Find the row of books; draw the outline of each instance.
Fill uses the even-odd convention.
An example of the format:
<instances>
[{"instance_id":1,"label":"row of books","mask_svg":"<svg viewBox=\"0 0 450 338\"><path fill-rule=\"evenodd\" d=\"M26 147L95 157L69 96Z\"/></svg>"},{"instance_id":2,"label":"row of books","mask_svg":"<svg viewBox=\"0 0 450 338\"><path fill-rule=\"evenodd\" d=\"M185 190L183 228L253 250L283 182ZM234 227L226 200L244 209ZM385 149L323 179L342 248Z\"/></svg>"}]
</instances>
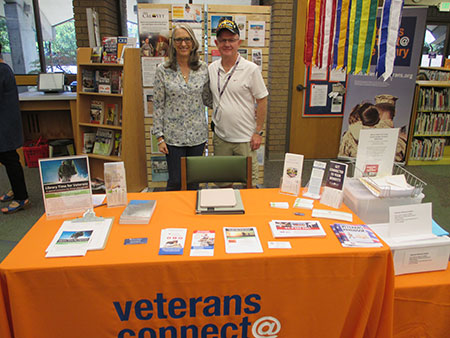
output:
<instances>
[{"instance_id":1,"label":"row of books","mask_svg":"<svg viewBox=\"0 0 450 338\"><path fill-rule=\"evenodd\" d=\"M435 81L450 81L450 71L431 70L427 69L421 69L420 71L426 74L428 78L428 80Z\"/></svg>"},{"instance_id":2,"label":"row of books","mask_svg":"<svg viewBox=\"0 0 450 338\"><path fill-rule=\"evenodd\" d=\"M104 94L122 94L122 70L102 70L82 69L82 92L96 92Z\"/></svg>"},{"instance_id":3,"label":"row of books","mask_svg":"<svg viewBox=\"0 0 450 338\"><path fill-rule=\"evenodd\" d=\"M110 125L121 126L122 122L122 116L121 105L117 103L109 103L105 105L105 102L100 100L92 100L90 106L90 123Z\"/></svg>"},{"instance_id":4,"label":"row of books","mask_svg":"<svg viewBox=\"0 0 450 338\"><path fill-rule=\"evenodd\" d=\"M443 158L444 150L446 143L446 138L425 138L423 139L413 139L411 147L410 160L439 160Z\"/></svg>"},{"instance_id":5,"label":"row of books","mask_svg":"<svg viewBox=\"0 0 450 338\"><path fill-rule=\"evenodd\" d=\"M92 132L87 132L83 133L83 152L87 154L91 153L99 155L110 156L121 156L122 136L121 132L107 129L103 128L98 128L96 133Z\"/></svg>"},{"instance_id":6,"label":"row of books","mask_svg":"<svg viewBox=\"0 0 450 338\"><path fill-rule=\"evenodd\" d=\"M137 42L137 37L104 37L102 40L102 46L94 47L92 50L91 58L91 62L96 63L123 63L123 58L124 52L126 48L136 48Z\"/></svg>"},{"instance_id":7,"label":"row of books","mask_svg":"<svg viewBox=\"0 0 450 338\"><path fill-rule=\"evenodd\" d=\"M419 92L418 110L423 111L450 111L450 88L437 88L431 87L433 88L421 88Z\"/></svg>"},{"instance_id":8,"label":"row of books","mask_svg":"<svg viewBox=\"0 0 450 338\"><path fill-rule=\"evenodd\" d=\"M415 135L445 135L450 134L450 113L418 113L415 123Z\"/></svg>"}]
</instances>

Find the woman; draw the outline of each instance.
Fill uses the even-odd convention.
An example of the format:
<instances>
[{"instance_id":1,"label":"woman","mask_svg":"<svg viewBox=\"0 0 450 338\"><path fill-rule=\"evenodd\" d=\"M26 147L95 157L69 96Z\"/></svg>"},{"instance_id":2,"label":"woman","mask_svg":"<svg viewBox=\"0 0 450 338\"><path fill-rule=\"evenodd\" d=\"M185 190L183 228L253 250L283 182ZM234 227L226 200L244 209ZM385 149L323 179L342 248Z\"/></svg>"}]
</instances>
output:
<instances>
[{"instance_id":1,"label":"woman","mask_svg":"<svg viewBox=\"0 0 450 338\"><path fill-rule=\"evenodd\" d=\"M208 74L206 64L199 60L198 50L199 44L191 28L185 24L178 24L173 30L169 48L168 60L157 67L154 86L154 122L152 132L157 138L159 151L166 155L169 174L166 190L181 190L181 171L180 158L187 156L202 156L208 135L208 130L205 112L204 101L210 106L211 96L209 91ZM198 185L190 185L187 189L197 189Z\"/></svg>"}]
</instances>

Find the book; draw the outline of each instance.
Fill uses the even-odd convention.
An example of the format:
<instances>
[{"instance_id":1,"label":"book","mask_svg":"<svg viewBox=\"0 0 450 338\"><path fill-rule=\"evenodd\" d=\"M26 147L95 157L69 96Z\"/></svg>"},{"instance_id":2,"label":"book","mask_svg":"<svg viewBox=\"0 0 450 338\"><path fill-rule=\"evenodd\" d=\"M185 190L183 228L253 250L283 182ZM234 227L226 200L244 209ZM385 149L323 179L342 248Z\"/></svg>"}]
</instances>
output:
<instances>
[{"instance_id":1,"label":"book","mask_svg":"<svg viewBox=\"0 0 450 338\"><path fill-rule=\"evenodd\" d=\"M120 131L115 131L114 134L114 146L111 155L116 156L121 156L121 151L122 145L121 140L122 142L121 135L122 135Z\"/></svg>"},{"instance_id":2,"label":"book","mask_svg":"<svg viewBox=\"0 0 450 338\"><path fill-rule=\"evenodd\" d=\"M107 70L97 70L95 73L97 86L99 94L100 93L111 93L111 71Z\"/></svg>"},{"instance_id":3,"label":"book","mask_svg":"<svg viewBox=\"0 0 450 338\"><path fill-rule=\"evenodd\" d=\"M121 215L119 220L119 224L148 224L151 218L156 207L157 201L155 200L130 200L130 201Z\"/></svg>"},{"instance_id":4,"label":"book","mask_svg":"<svg viewBox=\"0 0 450 338\"><path fill-rule=\"evenodd\" d=\"M136 48L137 44L137 37L118 37L118 50L117 55L118 63L123 63L124 59L124 53L126 48Z\"/></svg>"},{"instance_id":5,"label":"book","mask_svg":"<svg viewBox=\"0 0 450 338\"><path fill-rule=\"evenodd\" d=\"M111 86L111 93L117 94L121 94L122 92L122 71L120 70L112 70L111 73L111 82L110 80Z\"/></svg>"},{"instance_id":6,"label":"book","mask_svg":"<svg viewBox=\"0 0 450 338\"><path fill-rule=\"evenodd\" d=\"M117 37L104 37L102 40L103 53L102 60L103 63L117 63Z\"/></svg>"},{"instance_id":7,"label":"book","mask_svg":"<svg viewBox=\"0 0 450 338\"><path fill-rule=\"evenodd\" d=\"M82 91L85 92L95 92L96 88L95 79L95 72L92 70L87 69L83 69L82 72Z\"/></svg>"},{"instance_id":8,"label":"book","mask_svg":"<svg viewBox=\"0 0 450 338\"><path fill-rule=\"evenodd\" d=\"M245 212L240 192L239 190L233 190L234 194L236 203L233 205L220 206L202 207L201 202L201 190L197 191L196 212L198 214L244 214Z\"/></svg>"},{"instance_id":9,"label":"book","mask_svg":"<svg viewBox=\"0 0 450 338\"><path fill-rule=\"evenodd\" d=\"M104 102L100 100L93 100L91 101L90 110L90 123L101 124L103 124L104 120Z\"/></svg>"},{"instance_id":10,"label":"book","mask_svg":"<svg viewBox=\"0 0 450 338\"><path fill-rule=\"evenodd\" d=\"M119 104L110 103L106 105L106 109L105 124L108 125L118 125L118 114Z\"/></svg>"},{"instance_id":11,"label":"book","mask_svg":"<svg viewBox=\"0 0 450 338\"><path fill-rule=\"evenodd\" d=\"M102 52L102 47L100 46L94 46L96 47L92 47L91 56L91 62L94 63L99 63L101 62Z\"/></svg>"},{"instance_id":12,"label":"book","mask_svg":"<svg viewBox=\"0 0 450 338\"><path fill-rule=\"evenodd\" d=\"M306 237L325 236L326 234L321 225L319 221L312 221L280 220L273 220L269 223L274 238L297 237Z\"/></svg>"},{"instance_id":13,"label":"book","mask_svg":"<svg viewBox=\"0 0 450 338\"><path fill-rule=\"evenodd\" d=\"M88 153L92 153L94 145L96 133L89 132L85 132L84 134L83 132L83 153L88 154Z\"/></svg>"},{"instance_id":14,"label":"book","mask_svg":"<svg viewBox=\"0 0 450 338\"><path fill-rule=\"evenodd\" d=\"M97 130L93 151L94 154L108 156L111 154L114 144L114 132L111 130L106 129L102 128L98 128Z\"/></svg>"}]
</instances>

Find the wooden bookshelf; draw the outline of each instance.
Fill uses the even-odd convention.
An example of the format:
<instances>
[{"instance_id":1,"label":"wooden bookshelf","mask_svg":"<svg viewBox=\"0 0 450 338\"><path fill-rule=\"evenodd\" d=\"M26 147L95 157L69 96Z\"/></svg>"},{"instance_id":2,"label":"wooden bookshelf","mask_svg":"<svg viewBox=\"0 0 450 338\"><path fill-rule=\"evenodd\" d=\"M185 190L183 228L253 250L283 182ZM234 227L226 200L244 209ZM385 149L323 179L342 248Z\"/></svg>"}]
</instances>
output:
<instances>
[{"instance_id":1,"label":"wooden bookshelf","mask_svg":"<svg viewBox=\"0 0 450 338\"><path fill-rule=\"evenodd\" d=\"M91 48L78 48L77 98L77 115L75 136L77 153L83 155L83 134L87 132L95 132L99 128L103 128L121 132L121 156L107 156L95 154L88 154L91 174L91 178L99 177L103 179L104 162L112 162L123 161L125 166L128 192L138 192L147 187L146 163L144 133L144 121L140 53L138 48L125 49L124 64L90 63ZM107 94L95 92L82 92L82 74L84 69L95 70L122 70L122 94ZM122 116L121 125L94 124L90 122L91 100L100 100L107 104L120 104Z\"/></svg>"}]
</instances>

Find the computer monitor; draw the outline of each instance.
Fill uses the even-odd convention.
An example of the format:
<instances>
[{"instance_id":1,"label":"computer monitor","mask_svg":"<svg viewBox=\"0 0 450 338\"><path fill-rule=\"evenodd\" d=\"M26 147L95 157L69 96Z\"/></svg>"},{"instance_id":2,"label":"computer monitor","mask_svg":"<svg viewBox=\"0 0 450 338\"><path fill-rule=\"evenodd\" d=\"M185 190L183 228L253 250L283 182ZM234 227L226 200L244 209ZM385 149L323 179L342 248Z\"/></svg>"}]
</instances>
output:
<instances>
[{"instance_id":1,"label":"computer monitor","mask_svg":"<svg viewBox=\"0 0 450 338\"><path fill-rule=\"evenodd\" d=\"M64 73L40 73L38 79L38 90L47 93L56 92L60 92L64 91Z\"/></svg>"}]
</instances>

